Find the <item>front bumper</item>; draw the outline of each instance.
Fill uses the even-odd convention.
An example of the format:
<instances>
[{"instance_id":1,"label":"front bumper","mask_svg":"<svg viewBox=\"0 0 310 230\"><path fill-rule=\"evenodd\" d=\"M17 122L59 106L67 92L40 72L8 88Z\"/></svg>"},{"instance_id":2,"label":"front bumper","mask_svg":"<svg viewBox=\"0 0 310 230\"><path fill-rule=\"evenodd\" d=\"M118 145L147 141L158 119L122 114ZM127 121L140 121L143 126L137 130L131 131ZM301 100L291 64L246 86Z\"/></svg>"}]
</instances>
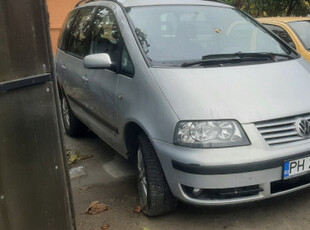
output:
<instances>
[{"instance_id":1,"label":"front bumper","mask_svg":"<svg viewBox=\"0 0 310 230\"><path fill-rule=\"evenodd\" d=\"M301 189L310 186L310 175L307 175L286 181L282 180L284 161L299 157L310 156L310 139L298 142L275 147L269 146L257 131L253 124L242 125L252 142L251 146L229 148L211 149L194 149L181 147L158 140L152 139L153 144L160 160L169 185L172 192L179 200L195 205L221 205L234 204L248 202L281 195ZM203 189L206 195L198 197L193 196L188 192L190 188L194 188ZM235 197L232 193L236 192Z\"/></svg>"}]
</instances>

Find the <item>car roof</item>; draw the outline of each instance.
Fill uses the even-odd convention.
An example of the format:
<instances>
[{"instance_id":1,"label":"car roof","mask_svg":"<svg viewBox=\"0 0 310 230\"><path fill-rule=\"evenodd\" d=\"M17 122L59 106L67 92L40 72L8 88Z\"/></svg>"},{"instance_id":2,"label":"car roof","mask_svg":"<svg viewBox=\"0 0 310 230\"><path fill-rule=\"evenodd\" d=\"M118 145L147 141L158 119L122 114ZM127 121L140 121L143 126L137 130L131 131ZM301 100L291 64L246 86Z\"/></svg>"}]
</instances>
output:
<instances>
[{"instance_id":1,"label":"car roof","mask_svg":"<svg viewBox=\"0 0 310 230\"><path fill-rule=\"evenodd\" d=\"M167 0L117 0L92 0L94 1L89 1L85 4L81 6L94 5L100 5L100 3L109 1L121 3L124 7L147 6L166 5L200 5L213 6L224 7L228 7L232 8L232 7L217 0Z\"/></svg>"},{"instance_id":2,"label":"car roof","mask_svg":"<svg viewBox=\"0 0 310 230\"><path fill-rule=\"evenodd\" d=\"M286 23L300 21L310 21L310 17L268 17L264 18L258 18L257 20L263 23L270 22L279 22Z\"/></svg>"}]
</instances>

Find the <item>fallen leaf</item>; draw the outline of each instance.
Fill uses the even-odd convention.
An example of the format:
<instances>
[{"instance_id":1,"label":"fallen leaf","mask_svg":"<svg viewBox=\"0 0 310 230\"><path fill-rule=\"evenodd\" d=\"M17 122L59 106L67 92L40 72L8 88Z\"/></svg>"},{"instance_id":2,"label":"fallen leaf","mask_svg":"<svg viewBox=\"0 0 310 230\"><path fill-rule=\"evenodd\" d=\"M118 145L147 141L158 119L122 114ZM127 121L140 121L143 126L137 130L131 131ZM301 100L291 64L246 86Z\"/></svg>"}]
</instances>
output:
<instances>
[{"instance_id":1,"label":"fallen leaf","mask_svg":"<svg viewBox=\"0 0 310 230\"><path fill-rule=\"evenodd\" d=\"M102 226L101 229L104 230L108 229L110 226L109 224L106 224Z\"/></svg>"},{"instance_id":2,"label":"fallen leaf","mask_svg":"<svg viewBox=\"0 0 310 230\"><path fill-rule=\"evenodd\" d=\"M134 208L134 212L139 213L141 213L142 209L140 205L139 204L136 208L135 210Z\"/></svg>"},{"instance_id":3,"label":"fallen leaf","mask_svg":"<svg viewBox=\"0 0 310 230\"><path fill-rule=\"evenodd\" d=\"M68 161L69 165L73 164L74 163L78 160L78 155L76 154L71 154Z\"/></svg>"},{"instance_id":4,"label":"fallen leaf","mask_svg":"<svg viewBox=\"0 0 310 230\"><path fill-rule=\"evenodd\" d=\"M78 154L78 160L85 160L93 157L95 155L91 154Z\"/></svg>"},{"instance_id":5,"label":"fallen leaf","mask_svg":"<svg viewBox=\"0 0 310 230\"><path fill-rule=\"evenodd\" d=\"M140 230L151 230L149 228L145 227L144 227Z\"/></svg>"},{"instance_id":6,"label":"fallen leaf","mask_svg":"<svg viewBox=\"0 0 310 230\"><path fill-rule=\"evenodd\" d=\"M82 154L78 152L77 152L74 154L70 153L72 152L67 152L67 154L68 164L71 165L77 162L78 161L85 160L93 157L95 155L91 154Z\"/></svg>"},{"instance_id":7,"label":"fallen leaf","mask_svg":"<svg viewBox=\"0 0 310 230\"><path fill-rule=\"evenodd\" d=\"M110 209L110 206L109 205L101 204L100 205L99 201L95 201L93 202L92 202L90 206L86 209L85 214L94 215L95 215Z\"/></svg>"}]
</instances>

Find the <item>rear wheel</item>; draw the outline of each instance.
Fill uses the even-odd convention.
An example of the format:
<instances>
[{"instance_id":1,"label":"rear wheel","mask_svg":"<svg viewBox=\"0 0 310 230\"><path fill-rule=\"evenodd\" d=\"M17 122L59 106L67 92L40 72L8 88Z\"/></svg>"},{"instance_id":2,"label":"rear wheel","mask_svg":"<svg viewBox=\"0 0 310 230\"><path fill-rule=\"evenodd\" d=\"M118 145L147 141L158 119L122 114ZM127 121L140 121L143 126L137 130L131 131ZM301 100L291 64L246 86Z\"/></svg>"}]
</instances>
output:
<instances>
[{"instance_id":1,"label":"rear wheel","mask_svg":"<svg viewBox=\"0 0 310 230\"><path fill-rule=\"evenodd\" d=\"M61 103L62 115L64 126L66 133L70 136L80 136L86 133L87 129L87 128L73 113L69 105L67 98L63 95L62 95L61 99Z\"/></svg>"},{"instance_id":2,"label":"rear wheel","mask_svg":"<svg viewBox=\"0 0 310 230\"><path fill-rule=\"evenodd\" d=\"M169 187L163 172L160 162L152 145L150 141L144 133L138 136L139 145L137 155L138 182L139 199L143 212L148 216L157 216L165 214L174 211L177 205L177 200L172 194Z\"/></svg>"}]
</instances>

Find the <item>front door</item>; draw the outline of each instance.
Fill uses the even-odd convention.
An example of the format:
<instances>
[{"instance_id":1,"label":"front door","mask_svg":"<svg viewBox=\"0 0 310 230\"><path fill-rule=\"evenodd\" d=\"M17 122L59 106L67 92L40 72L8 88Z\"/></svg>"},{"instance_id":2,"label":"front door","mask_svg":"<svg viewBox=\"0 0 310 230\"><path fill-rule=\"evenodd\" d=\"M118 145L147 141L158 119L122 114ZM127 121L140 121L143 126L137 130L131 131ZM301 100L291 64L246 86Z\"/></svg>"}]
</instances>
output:
<instances>
[{"instance_id":1,"label":"front door","mask_svg":"<svg viewBox=\"0 0 310 230\"><path fill-rule=\"evenodd\" d=\"M115 67L108 69L97 69L87 70L87 74L89 91L89 99L90 112L94 119L96 119L107 129L107 133L118 134L118 124L116 104L116 89L119 77L118 72L120 61L122 46L121 36L113 13L108 9L102 6L98 11L93 23L89 46L88 54L105 53L109 54L112 62L114 63Z\"/></svg>"}]
</instances>

